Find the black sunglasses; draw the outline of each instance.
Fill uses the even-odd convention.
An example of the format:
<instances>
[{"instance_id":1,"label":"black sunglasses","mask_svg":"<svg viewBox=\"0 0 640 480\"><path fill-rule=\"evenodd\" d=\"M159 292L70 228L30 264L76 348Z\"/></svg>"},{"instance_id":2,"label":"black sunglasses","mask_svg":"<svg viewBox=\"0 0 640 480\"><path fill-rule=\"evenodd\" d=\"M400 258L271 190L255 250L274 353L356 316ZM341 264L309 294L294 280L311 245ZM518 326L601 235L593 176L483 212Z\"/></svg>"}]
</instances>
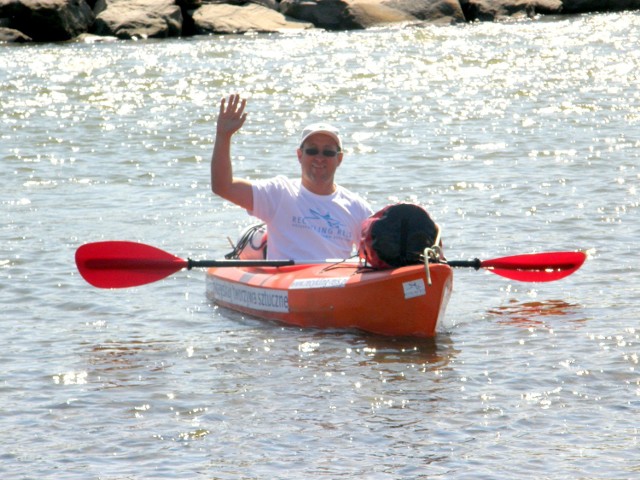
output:
<instances>
[{"instance_id":1,"label":"black sunglasses","mask_svg":"<svg viewBox=\"0 0 640 480\"><path fill-rule=\"evenodd\" d=\"M334 157L339 153L338 151L325 149L321 151L317 148L306 148L305 150L304 148L304 153L311 156L315 156L319 154L321 152L323 156L328 157Z\"/></svg>"}]
</instances>

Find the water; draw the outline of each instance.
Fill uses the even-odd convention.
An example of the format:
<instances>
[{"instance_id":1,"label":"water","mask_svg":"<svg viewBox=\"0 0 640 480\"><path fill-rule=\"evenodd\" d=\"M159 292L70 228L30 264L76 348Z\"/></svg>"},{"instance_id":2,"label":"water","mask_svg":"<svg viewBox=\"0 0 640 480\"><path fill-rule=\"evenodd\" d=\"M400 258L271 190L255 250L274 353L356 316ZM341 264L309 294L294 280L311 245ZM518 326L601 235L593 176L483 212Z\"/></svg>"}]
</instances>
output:
<instances>
[{"instance_id":1,"label":"water","mask_svg":"<svg viewBox=\"0 0 640 480\"><path fill-rule=\"evenodd\" d=\"M3 348L0 358L0 477L5 478L458 478L567 478L635 478L639 473L637 412L640 405L637 244L640 171L640 15L632 12L449 27L393 28L360 32L233 36L106 44L7 45L0 47L0 166L1 170L0 293ZM300 127L315 120L333 121L344 129L347 155L338 173L339 182L362 193L377 208L398 200L422 203L442 226L449 258L488 258L538 251L589 249L591 258L581 270L564 280L546 284L520 284L485 272L457 269L452 300L439 336L429 341L387 339L354 332L299 330L249 318L210 305L205 298L203 271L181 272L153 285L110 292L89 287L76 273L73 257L79 244L113 238L145 242L186 258L221 258L240 230L252 222L246 214L210 195L208 171L219 98L236 91L249 96L249 120L233 144L236 174L253 178L299 173L294 151Z\"/></svg>"}]
</instances>

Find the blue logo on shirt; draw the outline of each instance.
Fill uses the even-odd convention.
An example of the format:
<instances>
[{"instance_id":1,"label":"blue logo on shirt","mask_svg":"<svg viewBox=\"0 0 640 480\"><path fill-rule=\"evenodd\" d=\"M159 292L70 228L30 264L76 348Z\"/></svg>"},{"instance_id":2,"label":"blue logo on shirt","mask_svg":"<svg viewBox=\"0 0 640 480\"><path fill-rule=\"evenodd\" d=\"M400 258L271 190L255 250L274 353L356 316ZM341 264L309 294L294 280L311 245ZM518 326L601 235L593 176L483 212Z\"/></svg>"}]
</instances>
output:
<instances>
[{"instance_id":1,"label":"blue logo on shirt","mask_svg":"<svg viewBox=\"0 0 640 480\"><path fill-rule=\"evenodd\" d=\"M305 217L305 221L323 220L329 228L344 228L344 225L339 221L331 217L330 212L324 215L312 209L310 209L311 216Z\"/></svg>"},{"instance_id":2,"label":"blue logo on shirt","mask_svg":"<svg viewBox=\"0 0 640 480\"><path fill-rule=\"evenodd\" d=\"M323 214L313 209L309 209L310 215L302 217L292 217L292 226L296 228L308 229L315 232L325 239L342 240L351 241L351 236L350 232L346 227L344 223L339 220L332 217L330 213Z\"/></svg>"}]
</instances>

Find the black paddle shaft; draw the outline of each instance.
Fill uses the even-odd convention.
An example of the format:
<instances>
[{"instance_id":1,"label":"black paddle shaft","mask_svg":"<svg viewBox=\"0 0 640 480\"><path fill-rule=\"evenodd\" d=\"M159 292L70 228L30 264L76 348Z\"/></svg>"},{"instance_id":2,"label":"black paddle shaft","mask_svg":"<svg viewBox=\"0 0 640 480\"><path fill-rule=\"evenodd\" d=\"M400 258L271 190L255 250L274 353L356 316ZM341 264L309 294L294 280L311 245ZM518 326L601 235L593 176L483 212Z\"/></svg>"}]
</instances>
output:
<instances>
[{"instance_id":1,"label":"black paddle shaft","mask_svg":"<svg viewBox=\"0 0 640 480\"><path fill-rule=\"evenodd\" d=\"M220 267L276 267L293 265L296 263L292 260L197 260L187 259L187 269L197 268Z\"/></svg>"},{"instance_id":2,"label":"black paddle shaft","mask_svg":"<svg viewBox=\"0 0 640 480\"><path fill-rule=\"evenodd\" d=\"M473 268L478 271L482 266L482 262L477 258L471 260L451 260L446 263L451 267L468 267Z\"/></svg>"}]
</instances>

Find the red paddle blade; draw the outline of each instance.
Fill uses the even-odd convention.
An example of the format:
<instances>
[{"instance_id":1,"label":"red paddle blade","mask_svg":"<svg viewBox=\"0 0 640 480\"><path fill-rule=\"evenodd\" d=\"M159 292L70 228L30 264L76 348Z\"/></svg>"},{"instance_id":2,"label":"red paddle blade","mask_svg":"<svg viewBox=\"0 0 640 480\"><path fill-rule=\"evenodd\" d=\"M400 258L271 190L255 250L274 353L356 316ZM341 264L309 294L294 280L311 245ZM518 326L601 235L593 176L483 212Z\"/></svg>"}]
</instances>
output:
<instances>
[{"instance_id":1,"label":"red paddle blade","mask_svg":"<svg viewBox=\"0 0 640 480\"><path fill-rule=\"evenodd\" d=\"M481 266L488 269L494 273L513 280L529 282L546 282L558 280L568 276L580 268L586 259L587 255L583 252L547 252L549 253L526 254L500 258L481 262Z\"/></svg>"},{"instance_id":2,"label":"red paddle blade","mask_svg":"<svg viewBox=\"0 0 640 480\"><path fill-rule=\"evenodd\" d=\"M164 278L186 267L188 262L158 248L130 241L106 241L86 244L78 248L75 256L77 268L84 279L93 286L101 288L124 288L148 284Z\"/></svg>"}]
</instances>

